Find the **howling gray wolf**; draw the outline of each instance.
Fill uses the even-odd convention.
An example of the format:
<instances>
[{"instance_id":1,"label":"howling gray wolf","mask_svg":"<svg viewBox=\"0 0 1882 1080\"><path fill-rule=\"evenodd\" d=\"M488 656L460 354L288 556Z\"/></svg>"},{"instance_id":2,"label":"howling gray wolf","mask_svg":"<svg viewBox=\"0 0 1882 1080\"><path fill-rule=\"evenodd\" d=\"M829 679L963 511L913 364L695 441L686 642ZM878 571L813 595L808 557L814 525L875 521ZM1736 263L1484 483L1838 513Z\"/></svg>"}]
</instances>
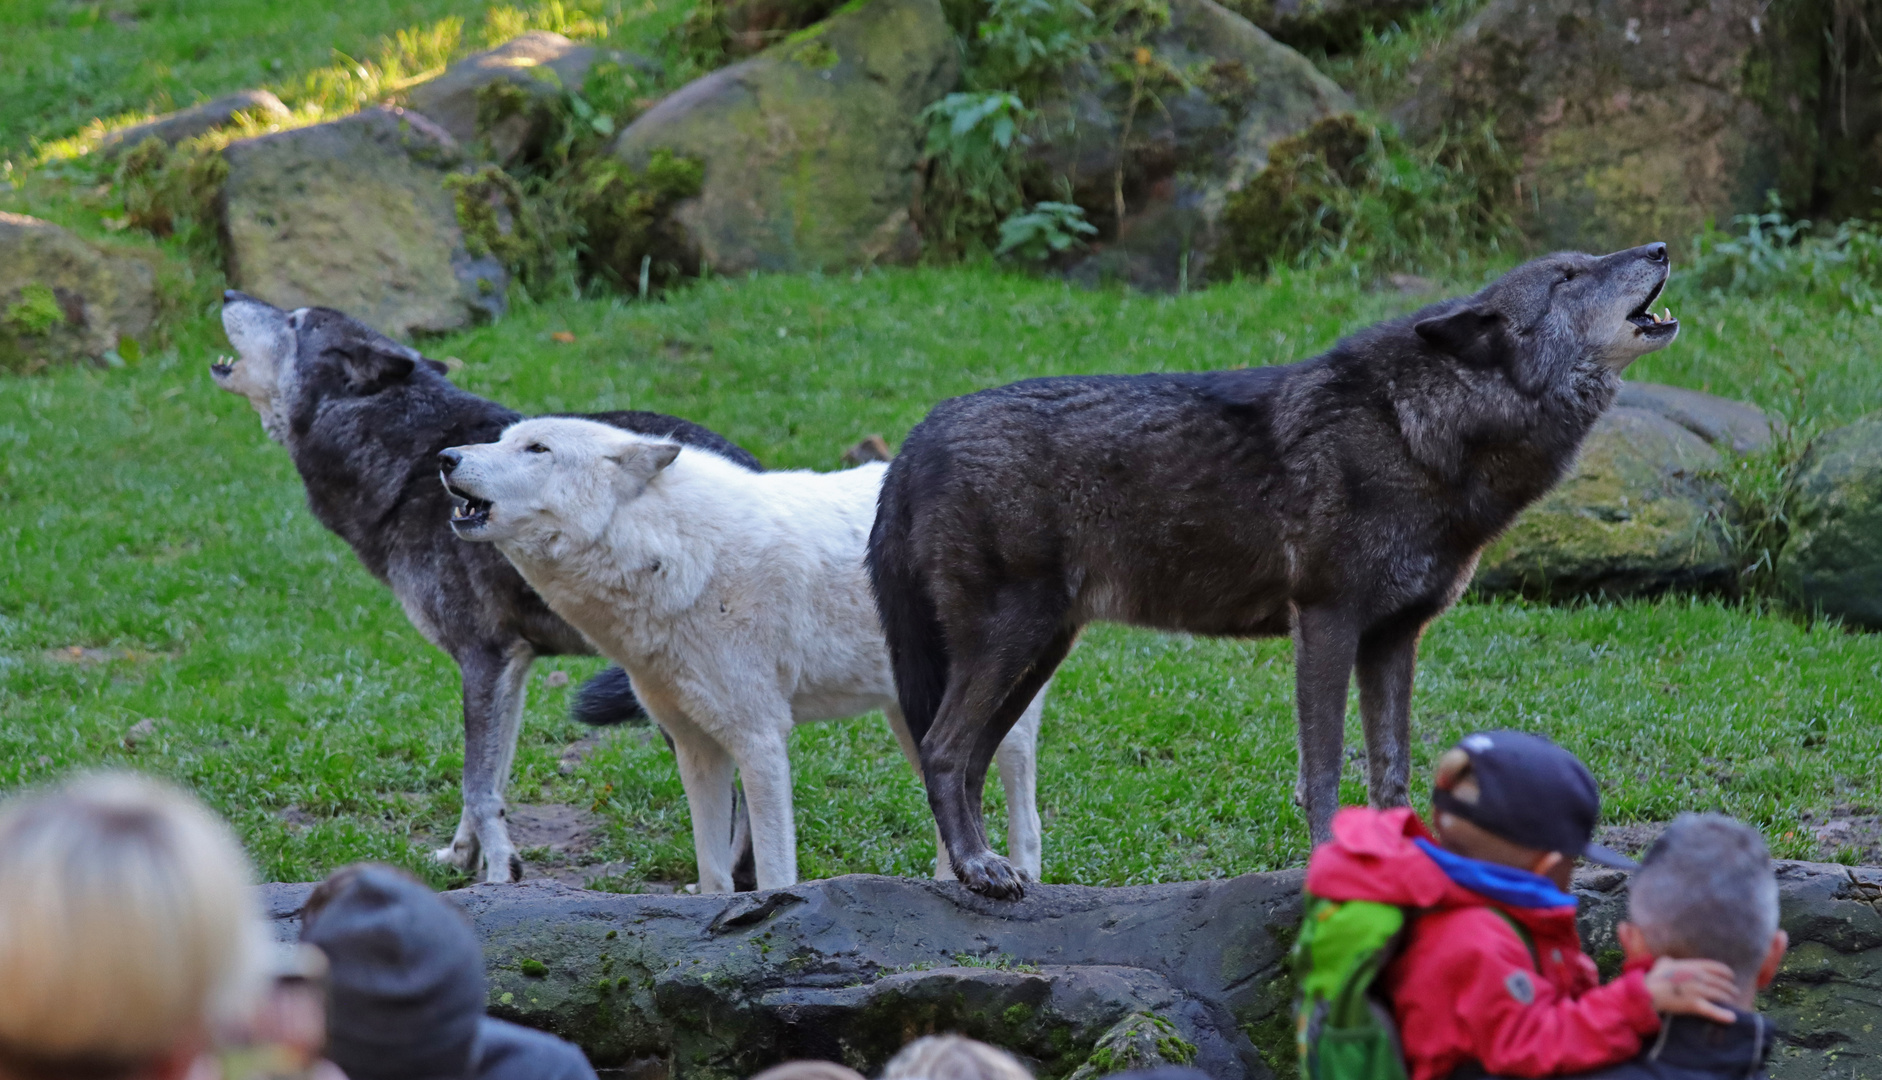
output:
<instances>
[{"instance_id":1,"label":"howling gray wolf","mask_svg":"<svg viewBox=\"0 0 1882 1080\"><path fill-rule=\"evenodd\" d=\"M494 439L521 414L453 387L443 367L336 310L312 307L287 312L236 291L225 293L224 328L239 358L211 366L215 384L250 400L268 436L288 449L317 520L346 541L371 574L391 587L411 623L461 669L466 740L461 818L450 846L435 853L437 859L493 882L520 880L522 865L506 829L504 797L522 715L527 672L535 656L593 653L579 633L553 614L507 562L487 547L460 543L449 529L451 502L436 482L437 453L449 446ZM712 431L675 417L646 412L596 414L605 423L712 449L744 469L760 469L756 459ZM610 715L581 715L588 722L618 722L639 708L629 695L612 695Z\"/></svg>"},{"instance_id":2,"label":"howling gray wolf","mask_svg":"<svg viewBox=\"0 0 1882 1080\"><path fill-rule=\"evenodd\" d=\"M1561 253L1520 266L1478 293L1360 331L1321 356L1291 365L1210 373L1040 378L944 401L913 430L889 469L867 556L907 724L918 741L930 804L960 880L996 898L1022 895L1022 877L987 846L979 808L991 751L1066 655L1083 625L1097 619L1215 636L1294 636L1301 759L1296 793L1316 842L1326 840L1337 804L1346 694L1356 668L1374 806L1407 801L1409 709L1417 644L1424 627L1465 589L1482 549L1563 476L1631 361L1674 340L1678 322L1649 312L1670 271L1663 243L1601 256Z\"/></svg>"},{"instance_id":3,"label":"howling gray wolf","mask_svg":"<svg viewBox=\"0 0 1882 1080\"><path fill-rule=\"evenodd\" d=\"M864 567L865 547L885 466L875 463L836 473L750 471L711 451L579 419L541 418L515 423L494 443L447 449L439 458L446 489L458 502L451 524L462 539L493 542L555 611L627 671L640 702L672 739L691 814L702 893L731 889L729 833L733 768L742 778L760 889L783 887L796 882L795 835L786 737L795 724L883 710L905 753L919 771L920 754L898 711L888 654ZM1020 871L1037 878L1042 854L1034 796L1036 736L1045 683L1040 680L987 755L998 760L1008 802L1010 847ZM937 877L952 877L947 847L938 843Z\"/></svg>"}]
</instances>

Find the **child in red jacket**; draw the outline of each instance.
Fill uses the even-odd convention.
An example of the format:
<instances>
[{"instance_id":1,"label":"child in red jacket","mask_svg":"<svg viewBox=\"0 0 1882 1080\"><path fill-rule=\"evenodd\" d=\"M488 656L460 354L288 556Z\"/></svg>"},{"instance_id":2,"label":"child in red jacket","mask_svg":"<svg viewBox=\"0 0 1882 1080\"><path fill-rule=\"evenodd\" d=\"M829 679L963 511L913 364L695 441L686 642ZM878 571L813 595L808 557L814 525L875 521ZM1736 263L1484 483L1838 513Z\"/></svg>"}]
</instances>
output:
<instances>
[{"instance_id":1,"label":"child in red jacket","mask_svg":"<svg viewBox=\"0 0 1882 1080\"><path fill-rule=\"evenodd\" d=\"M1541 1077L1592 1069L1628 1060L1660 1026L1659 1013L1687 1013L1729 1023L1735 987L1731 969L1715 961L1664 959L1600 987L1593 962L1581 951L1576 928L1576 900L1566 892L1576 857L1631 868L1632 861L1590 842L1598 811L1598 792L1591 774L1573 755L1538 736L1501 731L1469 735L1441 758L1434 784L1434 837L1408 808L1379 811L1350 807L1334 817L1334 839L1316 850L1309 863L1307 891L1329 900L1367 900L1411 909L1406 940L1382 979L1402 1038L1410 1080L1441 1080L1469 1076Z\"/></svg>"}]
</instances>

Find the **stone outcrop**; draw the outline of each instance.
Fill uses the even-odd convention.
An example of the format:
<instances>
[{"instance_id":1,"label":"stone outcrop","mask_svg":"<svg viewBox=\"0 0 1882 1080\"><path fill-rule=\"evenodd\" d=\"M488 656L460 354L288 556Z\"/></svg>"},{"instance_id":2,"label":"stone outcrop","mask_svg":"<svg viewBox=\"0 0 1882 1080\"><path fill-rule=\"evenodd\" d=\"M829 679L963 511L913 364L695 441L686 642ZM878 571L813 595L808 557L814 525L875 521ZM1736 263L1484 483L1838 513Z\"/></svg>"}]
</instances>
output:
<instances>
[{"instance_id":1,"label":"stone outcrop","mask_svg":"<svg viewBox=\"0 0 1882 1080\"><path fill-rule=\"evenodd\" d=\"M110 157L132 149L153 138L170 147L230 125L240 113L248 113L264 119L284 119L291 113L275 94L263 90L245 90L107 133L101 141L96 152Z\"/></svg>"},{"instance_id":2,"label":"stone outcrop","mask_svg":"<svg viewBox=\"0 0 1882 1080\"><path fill-rule=\"evenodd\" d=\"M1616 406L1634 408L1657 414L1685 428L1717 448L1738 453L1754 452L1768 446L1773 435L1770 418L1756 406L1689 389L1629 380L1623 383L1615 402Z\"/></svg>"},{"instance_id":3,"label":"stone outcrop","mask_svg":"<svg viewBox=\"0 0 1882 1080\"><path fill-rule=\"evenodd\" d=\"M1778 559L1778 581L1794 600L1809 609L1844 618L1852 624L1870 629L1882 629L1882 412L1816 438L1800 465L1791 516L1790 535Z\"/></svg>"},{"instance_id":4,"label":"stone outcrop","mask_svg":"<svg viewBox=\"0 0 1882 1080\"><path fill-rule=\"evenodd\" d=\"M1722 524L1725 507L1724 493L1702 475L1720 464L1719 452L1689 429L1655 412L1623 406L1609 409L1589 435L1574 471L1547 495L1524 511L1510 530L1483 554L1473 587L1486 594L1515 593L1544 598L1582 595L1631 596L1674 590L1729 590L1734 580L1733 566Z\"/></svg>"},{"instance_id":5,"label":"stone outcrop","mask_svg":"<svg viewBox=\"0 0 1882 1080\"><path fill-rule=\"evenodd\" d=\"M32 370L54 363L103 358L117 350L122 338L138 339L152 328L156 299L152 265L134 256L110 253L47 221L0 211L0 371Z\"/></svg>"},{"instance_id":6,"label":"stone outcrop","mask_svg":"<svg viewBox=\"0 0 1882 1080\"><path fill-rule=\"evenodd\" d=\"M920 242L910 217L922 134L919 112L954 86L959 68L956 45L937 0L874 0L842 10L821 24L748 60L710 74L664 99L622 131L610 151L629 166L640 170L660 150L704 163L700 194L680 202L672 213L692 262L726 273L805 270L913 260Z\"/></svg>"},{"instance_id":7,"label":"stone outcrop","mask_svg":"<svg viewBox=\"0 0 1882 1080\"><path fill-rule=\"evenodd\" d=\"M530 31L497 47L458 60L436 77L410 87L406 94L410 107L439 125L464 147L478 142L493 160L507 164L541 136L547 125L547 107L564 87L579 91L598 51L550 31Z\"/></svg>"},{"instance_id":8,"label":"stone outcrop","mask_svg":"<svg viewBox=\"0 0 1882 1080\"><path fill-rule=\"evenodd\" d=\"M223 152L228 172L216 204L230 284L279 306L325 305L349 312L386 333L400 336L457 329L504 310L508 277L497 259L469 255L444 178L463 164L457 141L424 117L402 109L374 108L336 121L233 142Z\"/></svg>"},{"instance_id":9,"label":"stone outcrop","mask_svg":"<svg viewBox=\"0 0 1882 1080\"><path fill-rule=\"evenodd\" d=\"M1228 194L1266 166L1268 149L1280 139L1353 107L1352 99L1304 57L1213 0L1171 0L1169 25L1149 38L1155 70L1201 73L1179 86L1158 86L1155 102L1141 95L1132 116L1130 87L1118 85L1101 64L1087 61L1069 70L1057 93L1040 104L1029 156L1051 187L1069 183L1069 194L1112 239L1070 270L1075 279L1120 279L1147 288L1175 289L1181 281L1199 285L1206 274L1216 223ZM1120 181L1127 209L1121 222L1114 206ZM1063 192L1041 192L1040 197L1062 198Z\"/></svg>"},{"instance_id":10,"label":"stone outcrop","mask_svg":"<svg viewBox=\"0 0 1882 1080\"><path fill-rule=\"evenodd\" d=\"M1605 252L1658 239L1682 246L1708 219L1724 224L1736 213L1761 210L1767 189L1783 190L1795 205L1809 195L1816 139L1811 103L1821 24L1783 33L1781 11L1754 0L1492 0L1412 71L1413 95L1392 110L1411 136L1430 137L1449 125L1469 127L1493 121L1502 144L1520 156L1520 200L1539 239L1547 245Z\"/></svg>"},{"instance_id":11,"label":"stone outcrop","mask_svg":"<svg viewBox=\"0 0 1882 1080\"><path fill-rule=\"evenodd\" d=\"M476 886L450 894L469 913L485 946L491 1012L572 1038L603 1068L633 1062L637 1072L692 1080L747 1077L767 1065L797 1056L841 1060L871 1075L909 1038L952 1029L1013 1049L1043 1078L1096 1077L1132 1061L1188 1059L1218 1080L1294 1076L1292 993L1284 957L1300 917L1301 871L1286 871L1213 881L1119 888L1035 885L1021 902L988 901L953 883L861 876L810 882L768 893L710 897L602 894L548 882ZM1882 1066L1882 1007L1870 989L1882 974L1882 870L1787 862L1779 870L1783 922L1793 950L1762 1004L1784 1033L1771 1074L1779 1080L1875 1076ZM1625 914L1625 874L1596 870L1577 877L1582 933L1590 954L1611 974L1620 966L1613 926ZM311 885L266 886L280 937L296 934L295 913Z\"/></svg>"}]
</instances>

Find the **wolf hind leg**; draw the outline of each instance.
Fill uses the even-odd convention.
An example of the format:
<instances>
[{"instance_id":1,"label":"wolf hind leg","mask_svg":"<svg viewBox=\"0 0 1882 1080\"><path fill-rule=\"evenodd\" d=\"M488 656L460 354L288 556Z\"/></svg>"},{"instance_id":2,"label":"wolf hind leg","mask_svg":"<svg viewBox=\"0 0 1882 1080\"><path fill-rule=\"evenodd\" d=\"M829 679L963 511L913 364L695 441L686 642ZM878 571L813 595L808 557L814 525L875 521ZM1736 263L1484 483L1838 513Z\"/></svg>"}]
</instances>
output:
<instances>
[{"instance_id":1,"label":"wolf hind leg","mask_svg":"<svg viewBox=\"0 0 1882 1080\"><path fill-rule=\"evenodd\" d=\"M883 710L890 727L919 781L924 779L921 761L920 748L898 706L888 704ZM955 875L948 857L946 845L937 820L935 825L936 857L933 877L938 880L956 880Z\"/></svg>"},{"instance_id":2,"label":"wolf hind leg","mask_svg":"<svg viewBox=\"0 0 1882 1080\"><path fill-rule=\"evenodd\" d=\"M1042 832L1036 797L1037 767L1037 742L1046 691L1042 686L998 746L994 755L1006 799L1008 823L1007 838L1008 858L1032 881L1039 881L1042 871Z\"/></svg>"},{"instance_id":3,"label":"wolf hind leg","mask_svg":"<svg viewBox=\"0 0 1882 1080\"><path fill-rule=\"evenodd\" d=\"M1368 802L1377 809L1408 805L1410 760L1409 735L1410 707L1421 624L1395 625L1365 635L1359 642L1356 665L1362 721L1368 756Z\"/></svg>"},{"instance_id":4,"label":"wolf hind leg","mask_svg":"<svg viewBox=\"0 0 1882 1080\"><path fill-rule=\"evenodd\" d=\"M1062 595L1037 587L1008 589L977 624L994 629L985 639L957 652L950 665L949 682L935 723L922 740L921 752L929 799L957 876L975 892L1012 900L1023 895L1024 876L1007 860L990 850L985 833L982 806L985 776L998 747L1067 654L1077 631L1064 620L1067 605Z\"/></svg>"},{"instance_id":5,"label":"wolf hind leg","mask_svg":"<svg viewBox=\"0 0 1882 1080\"><path fill-rule=\"evenodd\" d=\"M533 651L519 640L504 648L472 649L457 657L462 678L465 733L465 757L462 794L463 808L458 829L451 845L434 853L435 860L475 873L481 860L484 882L513 882L521 879L523 866L507 831L504 793L513 763L524 706L527 674L534 657Z\"/></svg>"}]
</instances>

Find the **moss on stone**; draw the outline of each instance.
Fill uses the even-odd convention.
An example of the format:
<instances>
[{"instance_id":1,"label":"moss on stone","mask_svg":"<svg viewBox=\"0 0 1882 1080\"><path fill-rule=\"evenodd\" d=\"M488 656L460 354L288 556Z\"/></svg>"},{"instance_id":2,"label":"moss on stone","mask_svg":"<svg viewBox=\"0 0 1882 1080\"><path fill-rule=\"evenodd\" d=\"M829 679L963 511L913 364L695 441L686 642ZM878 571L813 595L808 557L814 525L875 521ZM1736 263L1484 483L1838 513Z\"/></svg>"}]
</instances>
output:
<instances>
[{"instance_id":1,"label":"moss on stone","mask_svg":"<svg viewBox=\"0 0 1882 1080\"><path fill-rule=\"evenodd\" d=\"M690 269L685 245L666 224L672 206L699 193L705 176L702 162L663 148L654 151L640 169L608 156L586 161L578 171L573 185L575 212L585 228L587 241L583 261L584 271L629 291L637 289L644 260L650 287L665 284Z\"/></svg>"},{"instance_id":2,"label":"moss on stone","mask_svg":"<svg viewBox=\"0 0 1882 1080\"><path fill-rule=\"evenodd\" d=\"M66 321L52 288L39 284L31 284L22 290L20 298L6 309L3 321L6 327L19 334L42 336Z\"/></svg>"},{"instance_id":3,"label":"moss on stone","mask_svg":"<svg viewBox=\"0 0 1882 1080\"><path fill-rule=\"evenodd\" d=\"M1126 1017L1101 1035L1083 1063L1067 1080L1094 1080L1115 1072L1151 1068L1168 1064L1186 1064L1193 1060L1197 1052L1196 1046L1181 1037L1174 1025L1164 1018L1153 1013L1139 1012Z\"/></svg>"}]
</instances>

